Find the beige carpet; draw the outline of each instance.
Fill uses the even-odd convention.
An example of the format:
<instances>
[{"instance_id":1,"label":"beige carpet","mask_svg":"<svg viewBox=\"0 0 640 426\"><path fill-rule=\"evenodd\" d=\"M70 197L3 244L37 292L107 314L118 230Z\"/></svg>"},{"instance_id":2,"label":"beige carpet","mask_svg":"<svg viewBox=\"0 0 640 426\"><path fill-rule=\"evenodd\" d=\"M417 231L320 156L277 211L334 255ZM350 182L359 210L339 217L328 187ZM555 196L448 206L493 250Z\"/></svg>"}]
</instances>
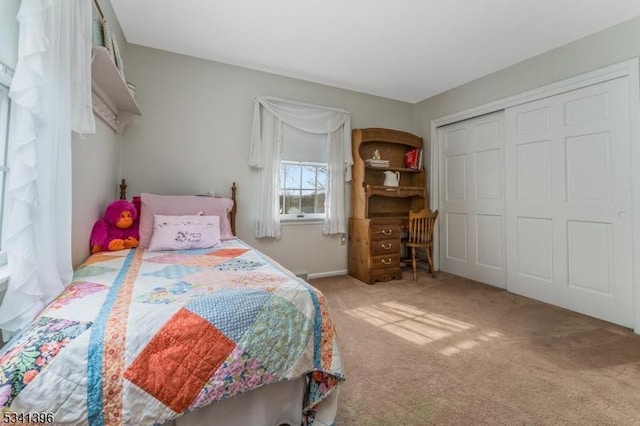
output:
<instances>
[{"instance_id":1,"label":"beige carpet","mask_svg":"<svg viewBox=\"0 0 640 426\"><path fill-rule=\"evenodd\" d=\"M340 341L347 380L342 386L337 421L338 425L640 425L640 337L628 329L518 296L499 289L443 273L433 279L422 270L416 283L412 281L410 270L404 272L405 280L368 285L348 276L319 279L310 281L327 296Z\"/></svg>"}]
</instances>

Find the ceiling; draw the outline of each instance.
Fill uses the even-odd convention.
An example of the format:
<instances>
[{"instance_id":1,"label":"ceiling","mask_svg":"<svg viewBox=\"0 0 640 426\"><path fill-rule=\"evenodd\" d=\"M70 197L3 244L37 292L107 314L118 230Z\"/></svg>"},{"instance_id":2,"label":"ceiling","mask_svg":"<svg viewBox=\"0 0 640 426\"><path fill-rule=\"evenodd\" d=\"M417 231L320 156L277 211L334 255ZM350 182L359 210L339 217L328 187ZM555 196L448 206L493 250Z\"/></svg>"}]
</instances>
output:
<instances>
[{"instance_id":1,"label":"ceiling","mask_svg":"<svg viewBox=\"0 0 640 426\"><path fill-rule=\"evenodd\" d=\"M127 41L136 44L398 100L414 103L636 16L640 15L640 0L262 0L135 0L110 0Z\"/></svg>"}]
</instances>

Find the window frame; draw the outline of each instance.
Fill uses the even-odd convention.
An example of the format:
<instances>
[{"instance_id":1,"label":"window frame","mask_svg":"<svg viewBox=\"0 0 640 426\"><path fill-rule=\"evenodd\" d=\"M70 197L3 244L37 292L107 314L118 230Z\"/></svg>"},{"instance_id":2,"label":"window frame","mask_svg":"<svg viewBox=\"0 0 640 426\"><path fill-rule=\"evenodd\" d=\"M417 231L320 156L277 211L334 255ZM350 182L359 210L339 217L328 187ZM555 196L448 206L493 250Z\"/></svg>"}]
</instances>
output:
<instances>
[{"instance_id":1,"label":"window frame","mask_svg":"<svg viewBox=\"0 0 640 426\"><path fill-rule=\"evenodd\" d=\"M299 222L320 221L324 221L326 217L326 201L328 189L328 179L329 165L325 162L302 161L292 160L281 160L278 169L278 179L282 174L282 168L284 164L289 164L293 165L323 167L327 170L327 181L325 185L324 195L325 193L324 212L322 213L304 213L294 214L280 213L279 215L281 222ZM280 205L283 194L281 193L286 190L284 187L284 182L279 182L279 191L277 199L277 204L278 212L280 209ZM317 181L314 190L317 194L318 190ZM304 188L294 188L297 190L304 190Z\"/></svg>"},{"instance_id":2,"label":"window frame","mask_svg":"<svg viewBox=\"0 0 640 426\"><path fill-rule=\"evenodd\" d=\"M10 127L11 123L12 105L9 95L10 88L13 75L13 70L0 63L0 148L3 152L0 155L3 161L0 161L0 172L4 175L1 180L0 187L0 267L7 265L7 254L2 248L2 237L5 203L5 196L9 170L8 163Z\"/></svg>"}]
</instances>

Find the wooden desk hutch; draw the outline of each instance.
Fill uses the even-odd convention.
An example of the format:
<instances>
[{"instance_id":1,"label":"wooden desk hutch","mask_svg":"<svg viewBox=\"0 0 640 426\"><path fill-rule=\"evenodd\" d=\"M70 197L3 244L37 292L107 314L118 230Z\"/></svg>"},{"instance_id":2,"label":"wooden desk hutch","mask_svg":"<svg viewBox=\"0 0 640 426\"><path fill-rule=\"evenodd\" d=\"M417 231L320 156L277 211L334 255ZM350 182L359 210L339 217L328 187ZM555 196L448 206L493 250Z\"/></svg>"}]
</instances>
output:
<instances>
[{"instance_id":1,"label":"wooden desk hutch","mask_svg":"<svg viewBox=\"0 0 640 426\"><path fill-rule=\"evenodd\" d=\"M402 250L402 236L407 225L410 210L418 211L426 206L425 172L423 167L416 169L404 168L404 154L410 148L423 149L423 139L407 132L378 128L352 130L352 146L354 159L351 198L351 216L349 222L349 274L368 284L402 278L402 272L400 263ZM386 171L399 172L400 176L399 186L394 187L383 186ZM365 160L373 158L377 149L382 160L389 160L389 167L374 167L365 164Z\"/></svg>"}]
</instances>

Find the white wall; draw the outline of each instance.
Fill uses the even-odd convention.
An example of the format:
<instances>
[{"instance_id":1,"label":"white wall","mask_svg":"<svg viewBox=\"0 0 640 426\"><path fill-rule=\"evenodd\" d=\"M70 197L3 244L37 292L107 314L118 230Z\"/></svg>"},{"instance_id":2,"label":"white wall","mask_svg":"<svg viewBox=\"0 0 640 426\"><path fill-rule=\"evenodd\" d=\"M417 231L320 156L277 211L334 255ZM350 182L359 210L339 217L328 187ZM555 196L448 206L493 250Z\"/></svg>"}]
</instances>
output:
<instances>
[{"instance_id":1,"label":"white wall","mask_svg":"<svg viewBox=\"0 0 640 426\"><path fill-rule=\"evenodd\" d=\"M347 247L340 244L340 237L322 237L320 225L297 225L283 226L282 239L278 241L253 239L254 214L253 203L258 175L248 167L248 158L254 97L268 95L315 104L343 108L351 112L353 127L386 127L409 131L414 128L413 105L270 74L133 45L128 45L125 60L126 79L136 84L136 97L145 115L133 120L125 130L122 171L130 186L130 194L145 192L164 194L193 194L214 191L219 195L228 194L233 180L238 183L238 234L240 238L272 257L294 272L320 273L347 269Z\"/></svg>"},{"instance_id":2,"label":"white wall","mask_svg":"<svg viewBox=\"0 0 640 426\"><path fill-rule=\"evenodd\" d=\"M120 152L122 145L122 135L117 135L103 122L96 117L96 134L88 135L82 138L74 134L72 140L72 161L73 207L72 254L73 266L76 267L86 259L89 254L89 241L92 228L97 219L102 216L108 203L119 197L118 181L120 162Z\"/></svg>"},{"instance_id":3,"label":"white wall","mask_svg":"<svg viewBox=\"0 0 640 426\"><path fill-rule=\"evenodd\" d=\"M561 80L635 57L640 56L640 16L607 29L481 78L428 99L416 104L414 114L416 126L415 131L429 139L431 120L514 95Z\"/></svg>"}]
</instances>

